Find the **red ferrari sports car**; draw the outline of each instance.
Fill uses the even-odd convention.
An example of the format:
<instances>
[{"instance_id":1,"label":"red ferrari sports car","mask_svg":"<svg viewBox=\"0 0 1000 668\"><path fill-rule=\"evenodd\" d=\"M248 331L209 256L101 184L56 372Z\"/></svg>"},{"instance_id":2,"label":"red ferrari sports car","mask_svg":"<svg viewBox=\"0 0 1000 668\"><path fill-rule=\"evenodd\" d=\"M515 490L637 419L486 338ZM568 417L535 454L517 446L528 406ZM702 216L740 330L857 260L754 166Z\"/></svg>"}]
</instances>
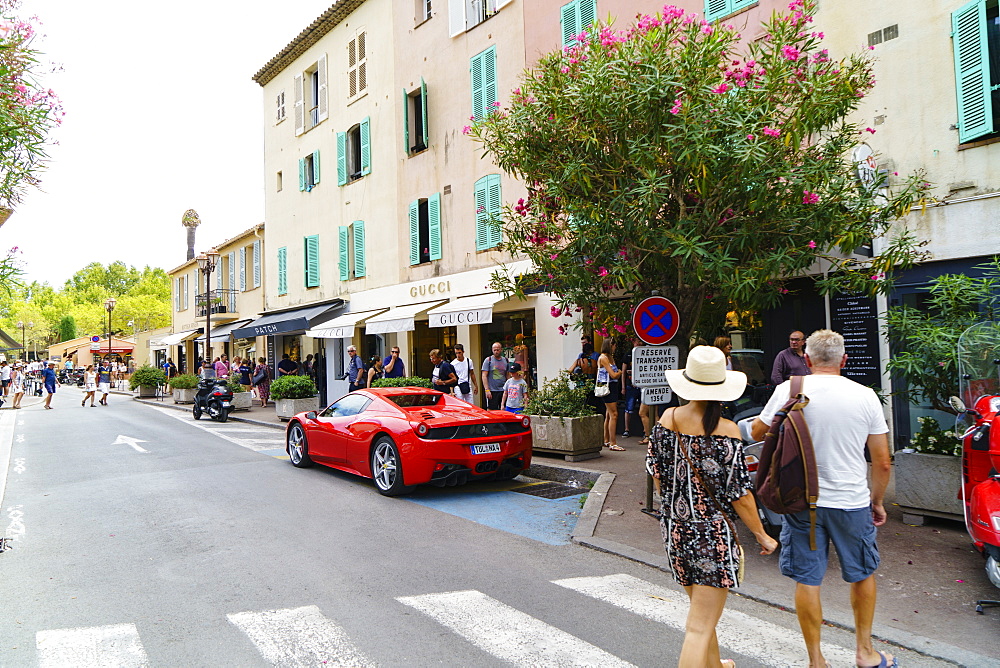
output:
<instances>
[{"instance_id":1,"label":"red ferrari sports car","mask_svg":"<svg viewBox=\"0 0 1000 668\"><path fill-rule=\"evenodd\" d=\"M506 412L484 410L439 391L412 387L360 389L343 397L318 413L313 411L296 414L286 427L286 449L293 465L304 468L317 463L373 479L379 492L391 496L407 493L420 483L439 486L463 484L470 480L507 479L515 477L531 464L532 438L529 417Z\"/></svg>"}]
</instances>

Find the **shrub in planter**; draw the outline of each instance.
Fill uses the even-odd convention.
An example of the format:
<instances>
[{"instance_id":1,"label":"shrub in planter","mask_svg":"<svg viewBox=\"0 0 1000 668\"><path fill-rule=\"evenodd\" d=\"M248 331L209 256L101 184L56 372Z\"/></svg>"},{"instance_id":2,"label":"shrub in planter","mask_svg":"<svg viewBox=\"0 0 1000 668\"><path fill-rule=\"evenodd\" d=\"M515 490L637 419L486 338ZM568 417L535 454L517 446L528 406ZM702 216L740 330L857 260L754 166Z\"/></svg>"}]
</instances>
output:
<instances>
[{"instance_id":1,"label":"shrub in planter","mask_svg":"<svg viewBox=\"0 0 1000 668\"><path fill-rule=\"evenodd\" d=\"M542 386L529 394L524 413L531 415L550 417L564 417L569 418L590 416L596 414L593 408L587 404L588 392L592 387L592 382L587 379L574 379L567 371L560 371L559 377L552 379L547 379L543 382Z\"/></svg>"},{"instance_id":2,"label":"shrub in planter","mask_svg":"<svg viewBox=\"0 0 1000 668\"><path fill-rule=\"evenodd\" d=\"M288 375L275 379L270 386L270 398L275 401L283 399L299 399L312 398L318 394L316 387L312 380L306 376L299 376Z\"/></svg>"},{"instance_id":3,"label":"shrub in planter","mask_svg":"<svg viewBox=\"0 0 1000 668\"><path fill-rule=\"evenodd\" d=\"M226 384L230 391L235 394L238 393L246 392L249 390L244 386L237 380L233 378L228 378Z\"/></svg>"},{"instance_id":4,"label":"shrub in planter","mask_svg":"<svg viewBox=\"0 0 1000 668\"><path fill-rule=\"evenodd\" d=\"M927 454L949 455L956 456L961 455L962 447L962 442L956 432L942 429L937 420L930 416L916 418L921 425L921 429L910 441L912 447L915 451Z\"/></svg>"},{"instance_id":5,"label":"shrub in planter","mask_svg":"<svg viewBox=\"0 0 1000 668\"><path fill-rule=\"evenodd\" d=\"M172 389L192 389L197 387L199 381L198 377L192 374L185 374L179 375L171 379L169 383Z\"/></svg>"},{"instance_id":6,"label":"shrub in planter","mask_svg":"<svg viewBox=\"0 0 1000 668\"><path fill-rule=\"evenodd\" d=\"M416 387L434 389L430 379L421 377L400 377L398 378L384 378L376 380L372 383L372 387Z\"/></svg>"},{"instance_id":7,"label":"shrub in planter","mask_svg":"<svg viewBox=\"0 0 1000 668\"><path fill-rule=\"evenodd\" d=\"M146 388L154 388L159 384L165 384L167 379L163 371L148 365L143 365L136 370L132 375L129 382L130 389L134 390L139 387Z\"/></svg>"},{"instance_id":8,"label":"shrub in planter","mask_svg":"<svg viewBox=\"0 0 1000 668\"><path fill-rule=\"evenodd\" d=\"M593 385L591 381L572 378L567 371L561 371L557 378L545 381L540 388L530 393L524 412L532 417L533 450L564 455L567 461L579 461L601 456L603 417L595 412L586 402Z\"/></svg>"}]
</instances>

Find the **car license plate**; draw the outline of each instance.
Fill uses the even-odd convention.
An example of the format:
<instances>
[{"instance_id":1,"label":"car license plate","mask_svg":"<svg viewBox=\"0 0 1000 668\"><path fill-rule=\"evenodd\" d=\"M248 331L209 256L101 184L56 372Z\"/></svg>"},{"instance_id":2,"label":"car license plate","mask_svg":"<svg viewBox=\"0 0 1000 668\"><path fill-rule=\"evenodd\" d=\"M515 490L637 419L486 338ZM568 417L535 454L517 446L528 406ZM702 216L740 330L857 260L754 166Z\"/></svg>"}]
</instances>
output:
<instances>
[{"instance_id":1,"label":"car license plate","mask_svg":"<svg viewBox=\"0 0 1000 668\"><path fill-rule=\"evenodd\" d=\"M502 452L500 443L486 443L484 444L476 444L471 446L473 455L496 453Z\"/></svg>"}]
</instances>

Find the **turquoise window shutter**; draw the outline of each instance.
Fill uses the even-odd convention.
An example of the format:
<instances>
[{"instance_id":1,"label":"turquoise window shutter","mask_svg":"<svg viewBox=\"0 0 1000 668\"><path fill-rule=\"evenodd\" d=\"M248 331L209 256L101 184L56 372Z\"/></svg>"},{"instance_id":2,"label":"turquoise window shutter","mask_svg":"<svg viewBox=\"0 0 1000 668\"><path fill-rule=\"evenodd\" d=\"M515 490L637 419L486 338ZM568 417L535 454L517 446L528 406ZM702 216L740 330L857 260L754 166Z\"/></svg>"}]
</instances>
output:
<instances>
[{"instance_id":1,"label":"turquoise window shutter","mask_svg":"<svg viewBox=\"0 0 1000 668\"><path fill-rule=\"evenodd\" d=\"M361 161L361 172L363 176L371 173L370 129L370 120L367 116L360 125Z\"/></svg>"},{"instance_id":2,"label":"turquoise window shutter","mask_svg":"<svg viewBox=\"0 0 1000 668\"><path fill-rule=\"evenodd\" d=\"M318 247L319 239L319 235L312 235L304 238L305 251L304 255L305 263L305 274L304 279L305 287L310 288L319 286L320 273L319 270L319 251Z\"/></svg>"},{"instance_id":3,"label":"turquoise window shutter","mask_svg":"<svg viewBox=\"0 0 1000 668\"><path fill-rule=\"evenodd\" d=\"M281 295L287 294L287 247L282 247L278 249L277 256L278 294Z\"/></svg>"},{"instance_id":4,"label":"turquoise window shutter","mask_svg":"<svg viewBox=\"0 0 1000 668\"><path fill-rule=\"evenodd\" d=\"M402 91L403 115L403 126L404 148L404 153L407 154L410 152L409 129L409 97L405 87Z\"/></svg>"},{"instance_id":5,"label":"turquoise window shutter","mask_svg":"<svg viewBox=\"0 0 1000 668\"><path fill-rule=\"evenodd\" d=\"M472 101L472 116L477 120L481 119L484 115L483 90L483 54L478 54L471 59L470 63L471 79Z\"/></svg>"},{"instance_id":6,"label":"turquoise window shutter","mask_svg":"<svg viewBox=\"0 0 1000 668\"><path fill-rule=\"evenodd\" d=\"M338 132L336 136L337 148L337 159L338 185L341 186L348 184L347 165L347 141L345 132Z\"/></svg>"},{"instance_id":7,"label":"turquoise window shutter","mask_svg":"<svg viewBox=\"0 0 1000 668\"><path fill-rule=\"evenodd\" d=\"M354 269L354 277L359 278L366 276L365 255L365 244L364 221L357 220L353 222Z\"/></svg>"},{"instance_id":8,"label":"turquoise window shutter","mask_svg":"<svg viewBox=\"0 0 1000 668\"><path fill-rule=\"evenodd\" d=\"M339 280L344 281L349 280L349 226L338 226L338 258Z\"/></svg>"},{"instance_id":9,"label":"turquoise window shutter","mask_svg":"<svg viewBox=\"0 0 1000 668\"><path fill-rule=\"evenodd\" d=\"M597 13L596 0L577 0L577 16L579 32L586 31L597 18ZM755 2L758 0L750 0Z\"/></svg>"},{"instance_id":10,"label":"turquoise window shutter","mask_svg":"<svg viewBox=\"0 0 1000 668\"><path fill-rule=\"evenodd\" d=\"M313 165L313 184L317 184L320 183L320 153L317 149L312 155Z\"/></svg>"},{"instance_id":11,"label":"turquoise window shutter","mask_svg":"<svg viewBox=\"0 0 1000 668\"><path fill-rule=\"evenodd\" d=\"M484 52L483 67L483 89L482 96L484 108L484 114L488 114L495 110L494 104L498 99L498 94L496 64L496 54L495 47L491 47Z\"/></svg>"},{"instance_id":12,"label":"turquoise window shutter","mask_svg":"<svg viewBox=\"0 0 1000 668\"><path fill-rule=\"evenodd\" d=\"M474 191L476 211L475 215L476 227L476 250L481 251L489 248L488 213L488 201L487 194L488 188L487 184L489 177L483 177L476 182Z\"/></svg>"},{"instance_id":13,"label":"turquoise window shutter","mask_svg":"<svg viewBox=\"0 0 1000 668\"><path fill-rule=\"evenodd\" d=\"M970 141L994 132L990 82L989 55L986 30L986 0L974 0L952 14L957 94L959 143Z\"/></svg>"},{"instance_id":14,"label":"turquoise window shutter","mask_svg":"<svg viewBox=\"0 0 1000 668\"><path fill-rule=\"evenodd\" d=\"M733 11L732 6L733 0L705 0L705 19L708 21L713 21L721 17L729 14Z\"/></svg>"},{"instance_id":15,"label":"turquoise window shutter","mask_svg":"<svg viewBox=\"0 0 1000 668\"><path fill-rule=\"evenodd\" d=\"M738 11L745 8L755 4L760 0L733 0L732 7L732 11Z\"/></svg>"},{"instance_id":16,"label":"turquoise window shutter","mask_svg":"<svg viewBox=\"0 0 1000 668\"><path fill-rule=\"evenodd\" d=\"M579 33L578 22L577 0L574 0L560 7L560 15L562 38L562 47L571 46L574 42L573 37Z\"/></svg>"},{"instance_id":17,"label":"turquoise window shutter","mask_svg":"<svg viewBox=\"0 0 1000 668\"><path fill-rule=\"evenodd\" d=\"M253 287L256 288L260 287L261 283L261 240L255 240L253 244Z\"/></svg>"},{"instance_id":18,"label":"turquoise window shutter","mask_svg":"<svg viewBox=\"0 0 1000 668\"><path fill-rule=\"evenodd\" d=\"M299 171L299 191L306 191L306 168L305 159L299 159L298 163Z\"/></svg>"},{"instance_id":19,"label":"turquoise window shutter","mask_svg":"<svg viewBox=\"0 0 1000 668\"><path fill-rule=\"evenodd\" d=\"M410 265L416 265L420 263L420 246L419 223L419 201L415 201L410 204L409 211L410 247Z\"/></svg>"},{"instance_id":20,"label":"turquoise window shutter","mask_svg":"<svg viewBox=\"0 0 1000 668\"><path fill-rule=\"evenodd\" d=\"M439 260L442 258L441 228L440 219L440 193L435 193L428 198L429 245L430 261Z\"/></svg>"},{"instance_id":21,"label":"turquoise window shutter","mask_svg":"<svg viewBox=\"0 0 1000 668\"><path fill-rule=\"evenodd\" d=\"M502 213L501 208L502 203L501 194L501 183L499 174L487 176L487 189L486 196L487 200L488 224L488 244L490 248L497 246L501 240L500 217Z\"/></svg>"},{"instance_id":22,"label":"turquoise window shutter","mask_svg":"<svg viewBox=\"0 0 1000 668\"><path fill-rule=\"evenodd\" d=\"M430 146L429 141L428 116L427 107L427 87L422 77L421 80L421 110L422 118L423 144L426 148Z\"/></svg>"}]
</instances>

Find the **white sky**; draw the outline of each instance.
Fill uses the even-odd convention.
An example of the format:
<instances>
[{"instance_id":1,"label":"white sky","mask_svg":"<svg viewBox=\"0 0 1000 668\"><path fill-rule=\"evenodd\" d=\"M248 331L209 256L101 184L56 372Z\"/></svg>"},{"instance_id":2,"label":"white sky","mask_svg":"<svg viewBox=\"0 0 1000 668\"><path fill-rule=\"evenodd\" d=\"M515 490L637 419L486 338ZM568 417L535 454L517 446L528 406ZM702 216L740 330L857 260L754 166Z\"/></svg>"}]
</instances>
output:
<instances>
[{"instance_id":1,"label":"white sky","mask_svg":"<svg viewBox=\"0 0 1000 668\"><path fill-rule=\"evenodd\" d=\"M23 0L20 17L37 15L42 23L35 47L64 71L44 75L43 83L61 96L66 114L62 127L55 128L50 167L42 176L42 191L31 191L0 231L0 247L20 246L28 280L47 281L57 287L90 261L109 263L118 260L139 267L150 265L169 269L185 261L186 236L180 222L184 211L194 207L203 221L197 232L196 250L203 250L263 221L263 107L261 88L250 78L315 18L333 4L333 0L292 0L279 3L256 0L175 0L165 3L130 0Z\"/></svg>"}]
</instances>

